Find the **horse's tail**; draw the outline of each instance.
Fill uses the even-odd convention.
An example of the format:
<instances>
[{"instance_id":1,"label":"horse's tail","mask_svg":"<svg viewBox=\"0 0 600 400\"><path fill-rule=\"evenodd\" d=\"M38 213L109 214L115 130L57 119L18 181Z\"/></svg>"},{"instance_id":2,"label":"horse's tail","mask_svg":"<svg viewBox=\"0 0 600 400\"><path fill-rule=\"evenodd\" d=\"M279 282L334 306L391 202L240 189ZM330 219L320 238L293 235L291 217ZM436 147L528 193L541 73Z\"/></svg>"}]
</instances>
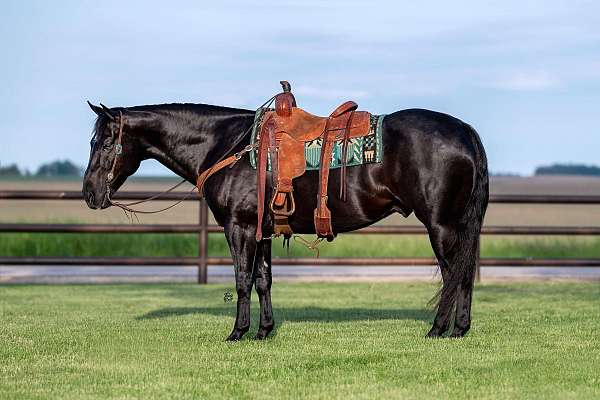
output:
<instances>
[{"instance_id":1,"label":"horse's tail","mask_svg":"<svg viewBox=\"0 0 600 400\"><path fill-rule=\"evenodd\" d=\"M489 185L488 166L486 153L480 138L475 129L468 124L463 123L467 131L471 133L472 143L476 150L474 178L474 188L457 231L460 249L457 255L456 272L456 276L458 283L469 282L473 281L477 265L479 261L479 250L480 234L483 221L488 204L489 196Z\"/></svg>"},{"instance_id":2,"label":"horse's tail","mask_svg":"<svg viewBox=\"0 0 600 400\"><path fill-rule=\"evenodd\" d=\"M472 192L456 230L457 251L453 252L453 257L451 261L450 278L448 283L443 285L429 303L431 305L435 304L438 309L441 305L441 301L448 301L455 302L458 285L472 285L475 277L476 268L479 261L479 251L480 233L488 203L489 195L489 180L486 154L478 133L470 125L463 123L466 130L470 133L473 146L475 150L475 163Z\"/></svg>"}]
</instances>

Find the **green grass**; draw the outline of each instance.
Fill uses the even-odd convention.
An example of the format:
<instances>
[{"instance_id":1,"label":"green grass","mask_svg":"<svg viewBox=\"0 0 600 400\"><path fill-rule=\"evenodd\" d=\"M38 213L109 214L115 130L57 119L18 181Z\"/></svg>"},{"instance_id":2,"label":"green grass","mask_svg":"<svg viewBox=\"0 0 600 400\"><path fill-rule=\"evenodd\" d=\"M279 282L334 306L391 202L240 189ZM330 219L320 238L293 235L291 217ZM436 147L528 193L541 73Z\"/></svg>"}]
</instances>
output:
<instances>
[{"instance_id":1,"label":"green grass","mask_svg":"<svg viewBox=\"0 0 600 400\"><path fill-rule=\"evenodd\" d=\"M473 328L464 339L427 340L423 337L430 325L431 315L423 307L436 289L430 284L275 284L273 295L277 329L274 336L262 343L248 339L238 343L223 342L232 325L236 305L223 302L223 293L232 287L219 285L68 285L58 286L30 285L0 286L1 301L0 348L0 391L2 399L35 398L86 399L123 398L186 398L190 399L227 398L279 399L290 398L337 398L412 399L435 398L512 399L516 398L579 399L600 398L600 286L596 283L545 283L478 286L475 296ZM253 325L249 337L255 332L257 311L253 307Z\"/></svg>"},{"instance_id":2,"label":"green grass","mask_svg":"<svg viewBox=\"0 0 600 400\"><path fill-rule=\"evenodd\" d=\"M188 234L22 234L0 234L0 256L197 256L197 236ZM534 237L484 236L482 243L482 256L487 257L547 257L552 258L569 257L596 258L600 257L600 237L574 237L546 236ZM366 236L350 235L340 235L333 244L321 243L320 250L322 256L385 257L432 257L433 255L428 238L424 235L370 235ZM209 255L214 256L229 256L229 251L223 234L211 234L209 241ZM313 256L312 252L299 243L291 242L291 256ZM275 240L273 248L275 256L286 256L286 251L282 248L281 240ZM307 236L311 241L313 236Z\"/></svg>"}]
</instances>

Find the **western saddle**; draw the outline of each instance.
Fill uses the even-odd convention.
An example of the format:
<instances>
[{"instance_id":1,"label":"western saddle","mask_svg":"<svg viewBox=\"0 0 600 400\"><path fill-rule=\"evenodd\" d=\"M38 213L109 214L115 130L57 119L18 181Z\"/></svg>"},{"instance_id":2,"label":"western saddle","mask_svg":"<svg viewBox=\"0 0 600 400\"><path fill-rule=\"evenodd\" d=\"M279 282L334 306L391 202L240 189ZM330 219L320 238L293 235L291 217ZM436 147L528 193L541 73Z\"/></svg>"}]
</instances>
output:
<instances>
[{"instance_id":1,"label":"western saddle","mask_svg":"<svg viewBox=\"0 0 600 400\"><path fill-rule=\"evenodd\" d=\"M293 192L293 179L304 174L306 169L305 143L319 139L322 143L320 156L318 197L314 214L314 224L317 235L330 241L334 238L331 221L331 213L327 206L329 169L335 143L341 141L342 154L341 161L340 199L345 200L346 184L345 180L349 139L366 136L370 129L370 113L363 111L356 111L358 105L352 101L345 102L338 107L327 117L318 117L298 108L290 84L286 81L281 81L283 92L275 96L275 109L267 111L264 115L257 140L258 144L257 164L258 222L256 237L257 241L262 240L262 225L264 213L267 169L270 161L273 181L273 194L268 204L274 216L274 236L284 235L288 240L293 233L288 222L288 217L294 213L295 207Z\"/></svg>"}]
</instances>

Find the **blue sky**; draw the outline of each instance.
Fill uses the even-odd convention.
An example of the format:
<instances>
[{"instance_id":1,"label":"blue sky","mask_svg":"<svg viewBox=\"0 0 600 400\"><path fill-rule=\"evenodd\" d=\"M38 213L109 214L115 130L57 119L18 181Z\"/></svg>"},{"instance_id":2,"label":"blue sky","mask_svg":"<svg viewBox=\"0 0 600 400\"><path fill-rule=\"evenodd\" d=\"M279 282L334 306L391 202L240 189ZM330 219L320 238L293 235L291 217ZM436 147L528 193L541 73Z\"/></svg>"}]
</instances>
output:
<instances>
[{"instance_id":1,"label":"blue sky","mask_svg":"<svg viewBox=\"0 0 600 400\"><path fill-rule=\"evenodd\" d=\"M278 80L290 80L300 106L316 113L326 113L345 99L355 99L363 109L384 114L405 108L420 107L449 113L473 125L483 138L492 171L531 174L536 166L555 162L600 163L600 1L550 1L446 2L282 1L239 2L167 1L3 1L0 16L0 44L4 58L0 64L0 165L15 163L33 170L42 162L66 157L85 166L94 117L84 100L118 106L175 102L199 102L253 109L279 89ZM147 162L140 172L147 174L166 172L157 163Z\"/></svg>"}]
</instances>

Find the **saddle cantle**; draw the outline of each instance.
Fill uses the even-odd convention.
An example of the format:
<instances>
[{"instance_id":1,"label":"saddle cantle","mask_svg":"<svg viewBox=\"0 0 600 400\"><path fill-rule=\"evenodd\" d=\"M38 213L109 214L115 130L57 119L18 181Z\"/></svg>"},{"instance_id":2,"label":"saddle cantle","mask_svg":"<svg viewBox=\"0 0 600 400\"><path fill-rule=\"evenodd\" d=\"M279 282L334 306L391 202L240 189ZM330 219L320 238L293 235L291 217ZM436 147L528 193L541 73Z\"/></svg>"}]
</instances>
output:
<instances>
[{"instance_id":1,"label":"saddle cantle","mask_svg":"<svg viewBox=\"0 0 600 400\"><path fill-rule=\"evenodd\" d=\"M334 146L337 141L341 141L342 150L340 192L340 198L345 200L345 180L347 161L347 147L350 139L369 135L371 114L364 111L357 111L358 105L351 100L340 105L327 117L316 116L298 108L289 83L282 80L283 92L275 96L275 110L265 112L258 138L257 171L258 222L256 236L257 241L262 240L262 224L264 213L267 169L270 158L274 189L268 204L274 216L274 235L289 238L293 234L287 218L295 212L295 205L293 193L293 179L304 174L306 169L304 143L318 139L322 140L319 171L319 187L316 207L314 213L314 222L317 235L331 241L334 237L331 222L331 213L327 206L327 194L329 171Z\"/></svg>"}]
</instances>

